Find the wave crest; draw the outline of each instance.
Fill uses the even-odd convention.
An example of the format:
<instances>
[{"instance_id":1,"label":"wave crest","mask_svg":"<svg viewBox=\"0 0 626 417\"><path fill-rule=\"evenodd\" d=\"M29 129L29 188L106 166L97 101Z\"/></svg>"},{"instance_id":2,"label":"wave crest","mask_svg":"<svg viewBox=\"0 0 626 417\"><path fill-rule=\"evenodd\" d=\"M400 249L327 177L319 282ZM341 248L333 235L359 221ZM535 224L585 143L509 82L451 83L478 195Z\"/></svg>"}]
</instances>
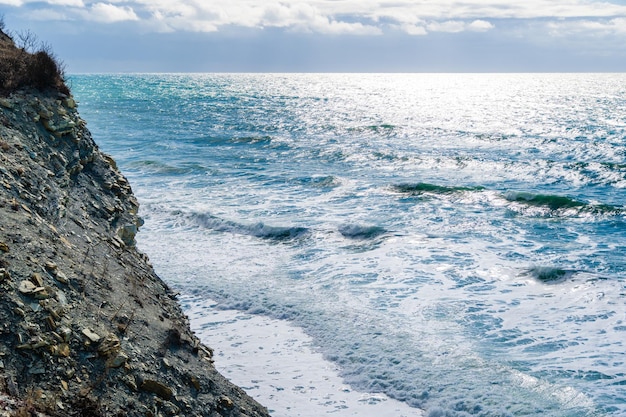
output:
<instances>
[{"instance_id":1,"label":"wave crest","mask_svg":"<svg viewBox=\"0 0 626 417\"><path fill-rule=\"evenodd\" d=\"M366 240L375 238L387 233L387 230L379 226L366 226L351 224L346 224L339 226L338 231L345 237L349 239L358 240Z\"/></svg>"},{"instance_id":2,"label":"wave crest","mask_svg":"<svg viewBox=\"0 0 626 417\"><path fill-rule=\"evenodd\" d=\"M587 204L567 197L555 195L534 194L525 192L509 192L504 195L506 200L513 202L517 202L532 206L536 206L547 207L553 210L584 207Z\"/></svg>"},{"instance_id":3,"label":"wave crest","mask_svg":"<svg viewBox=\"0 0 626 417\"><path fill-rule=\"evenodd\" d=\"M304 177L297 178L296 181L304 185L309 186L313 188L333 188L341 185L341 181L337 177L330 175L326 176L322 176Z\"/></svg>"},{"instance_id":4,"label":"wave crest","mask_svg":"<svg viewBox=\"0 0 626 417\"><path fill-rule=\"evenodd\" d=\"M543 283L550 284L556 284L564 281L572 277L577 271L573 270L564 269L556 267L544 266L533 266L524 271L523 275L529 276Z\"/></svg>"},{"instance_id":5,"label":"wave crest","mask_svg":"<svg viewBox=\"0 0 626 417\"><path fill-rule=\"evenodd\" d=\"M522 204L526 206L546 208L552 211L560 211L573 209L579 212L583 212L595 214L620 214L624 212L624 208L603 204L595 204L583 202L569 197L556 195L542 194L536 194L525 192L511 192L504 194L504 198L509 202Z\"/></svg>"},{"instance_id":6,"label":"wave crest","mask_svg":"<svg viewBox=\"0 0 626 417\"><path fill-rule=\"evenodd\" d=\"M581 201L567 196L515 191L500 192L496 191L489 192L484 186L447 186L421 182L419 183L403 183L390 186L394 191L411 196L425 196L445 198L463 193L474 194L478 199L471 200L489 204L495 195L497 201L504 199L512 211L531 215L547 216L552 217L557 216L581 215L618 216L626 213L626 208L618 206ZM483 197L479 197L480 193L485 193Z\"/></svg>"},{"instance_id":7,"label":"wave crest","mask_svg":"<svg viewBox=\"0 0 626 417\"><path fill-rule=\"evenodd\" d=\"M262 239L277 241L286 241L300 238L308 234L309 230L303 227L289 226L285 227L281 226L270 226L261 222L249 225L223 219L207 214L197 214L192 216L195 222L202 227L216 231L237 234L252 236Z\"/></svg>"},{"instance_id":8,"label":"wave crest","mask_svg":"<svg viewBox=\"0 0 626 417\"><path fill-rule=\"evenodd\" d=\"M480 191L484 190L484 187L476 186L478 187L449 186L444 186L427 183L403 183L392 186L393 189L398 192L413 195L417 195L428 194L441 195L458 193L472 191Z\"/></svg>"}]
</instances>

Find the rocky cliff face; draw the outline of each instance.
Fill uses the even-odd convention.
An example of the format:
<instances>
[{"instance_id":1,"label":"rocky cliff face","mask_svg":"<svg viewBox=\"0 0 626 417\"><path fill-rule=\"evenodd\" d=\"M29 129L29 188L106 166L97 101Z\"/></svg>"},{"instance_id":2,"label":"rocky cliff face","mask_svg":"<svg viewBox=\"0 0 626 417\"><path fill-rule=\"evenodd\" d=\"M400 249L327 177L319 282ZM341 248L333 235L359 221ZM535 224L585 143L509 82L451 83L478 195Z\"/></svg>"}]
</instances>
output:
<instances>
[{"instance_id":1,"label":"rocky cliff face","mask_svg":"<svg viewBox=\"0 0 626 417\"><path fill-rule=\"evenodd\" d=\"M0 394L0 415L29 416L40 412L55 416L268 416L268 411L222 377L212 366L212 351L201 344L191 331L173 293L155 274L146 257L134 248L134 237L142 220L137 216L138 204L126 179L121 175L112 159L100 151L79 116L73 98L55 91L45 93L22 89L0 99Z\"/></svg>"}]
</instances>

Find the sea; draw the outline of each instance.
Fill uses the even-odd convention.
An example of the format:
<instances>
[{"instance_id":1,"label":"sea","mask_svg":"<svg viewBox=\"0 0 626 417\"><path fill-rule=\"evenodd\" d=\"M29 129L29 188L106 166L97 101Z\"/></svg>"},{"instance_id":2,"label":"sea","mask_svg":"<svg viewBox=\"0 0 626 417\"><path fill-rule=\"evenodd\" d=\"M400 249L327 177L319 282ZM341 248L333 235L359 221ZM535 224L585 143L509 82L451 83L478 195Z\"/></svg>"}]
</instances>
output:
<instances>
[{"instance_id":1,"label":"sea","mask_svg":"<svg viewBox=\"0 0 626 417\"><path fill-rule=\"evenodd\" d=\"M196 334L215 351L215 367L268 408L273 416L450 417L545 416L549 417L626 416L626 74L74 74L69 80L80 111L101 150L113 156L137 195L145 223L137 237L137 247L148 255L158 274L175 290Z\"/></svg>"}]
</instances>

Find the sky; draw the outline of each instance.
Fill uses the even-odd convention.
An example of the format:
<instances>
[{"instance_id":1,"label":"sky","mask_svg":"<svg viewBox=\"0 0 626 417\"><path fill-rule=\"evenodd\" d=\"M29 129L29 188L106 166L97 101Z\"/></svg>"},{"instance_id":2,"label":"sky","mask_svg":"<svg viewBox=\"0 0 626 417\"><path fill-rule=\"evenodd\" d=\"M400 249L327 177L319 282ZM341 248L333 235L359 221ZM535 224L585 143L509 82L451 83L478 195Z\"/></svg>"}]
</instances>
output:
<instances>
[{"instance_id":1,"label":"sky","mask_svg":"<svg viewBox=\"0 0 626 417\"><path fill-rule=\"evenodd\" d=\"M6 27L15 36L29 31L50 45L70 73L111 72L626 72L626 0L312 0L0 0L0 12Z\"/></svg>"}]
</instances>

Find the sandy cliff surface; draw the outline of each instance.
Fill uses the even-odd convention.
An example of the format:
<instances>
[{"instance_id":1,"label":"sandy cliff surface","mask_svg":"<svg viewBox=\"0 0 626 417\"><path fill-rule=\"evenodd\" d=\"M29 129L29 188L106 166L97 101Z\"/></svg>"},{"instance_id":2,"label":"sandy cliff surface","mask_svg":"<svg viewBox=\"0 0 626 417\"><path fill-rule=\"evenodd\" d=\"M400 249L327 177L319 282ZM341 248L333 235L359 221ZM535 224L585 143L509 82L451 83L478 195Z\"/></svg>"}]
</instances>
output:
<instances>
[{"instance_id":1,"label":"sandy cliff surface","mask_svg":"<svg viewBox=\"0 0 626 417\"><path fill-rule=\"evenodd\" d=\"M99 151L77 110L73 98L54 90L44 92L22 88L0 98L0 394L0 415L35 415L40 412L55 416L267 416L267 411L220 375L213 366L211 349L203 346L190 329L173 293L155 274L146 256L136 250L133 239L142 220L137 216L138 205L129 185L111 158Z\"/></svg>"}]
</instances>

